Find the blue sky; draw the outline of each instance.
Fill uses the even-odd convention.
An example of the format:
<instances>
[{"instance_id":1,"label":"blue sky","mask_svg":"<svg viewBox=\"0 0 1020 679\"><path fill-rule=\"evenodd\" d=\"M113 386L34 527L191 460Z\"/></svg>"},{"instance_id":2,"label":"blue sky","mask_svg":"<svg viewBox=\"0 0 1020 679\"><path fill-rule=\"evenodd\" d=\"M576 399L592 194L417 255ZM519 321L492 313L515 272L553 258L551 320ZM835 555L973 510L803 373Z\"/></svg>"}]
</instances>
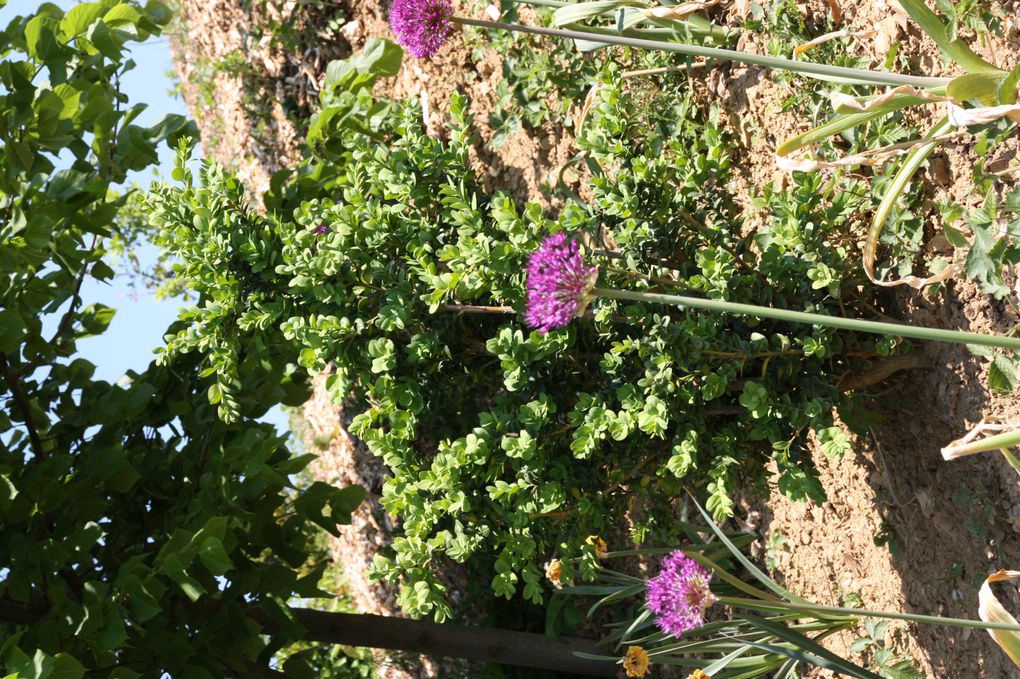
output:
<instances>
[{"instance_id":1,"label":"blue sky","mask_svg":"<svg viewBox=\"0 0 1020 679\"><path fill-rule=\"evenodd\" d=\"M140 372L152 361L154 348L163 345L163 332L175 320L180 304L178 300L156 301L151 292L132 289L122 276L109 283L101 283L87 276L81 291L86 304L98 302L118 310L107 331L100 336L79 341L80 355L97 365L96 378L116 382L128 369ZM173 68L172 54L166 37L158 37L141 44L132 44L130 57L138 64L120 82L131 103L144 103L149 106L135 122L141 125L151 125L168 113L189 115L185 103L169 94L175 83L169 73ZM135 174L128 180L146 188L154 179L169 179L173 164L173 152L164 146L160 150L160 164L157 169ZM12 0L4 7L0 7L0 27L5 27L15 16L31 14L42 3L38 0ZM264 420L275 424L281 432L289 429L288 417L277 407L268 413ZM139 249L139 256L144 261L154 261L159 250L150 244ZM78 3L73 0L50 0L66 11Z\"/></svg>"}]
</instances>

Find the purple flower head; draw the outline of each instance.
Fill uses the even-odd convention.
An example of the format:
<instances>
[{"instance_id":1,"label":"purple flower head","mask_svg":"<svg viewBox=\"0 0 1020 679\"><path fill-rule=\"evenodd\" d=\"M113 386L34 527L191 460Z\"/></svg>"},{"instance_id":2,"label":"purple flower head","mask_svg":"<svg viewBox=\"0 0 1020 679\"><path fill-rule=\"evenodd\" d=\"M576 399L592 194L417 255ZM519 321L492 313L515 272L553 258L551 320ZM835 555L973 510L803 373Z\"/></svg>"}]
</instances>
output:
<instances>
[{"instance_id":1,"label":"purple flower head","mask_svg":"<svg viewBox=\"0 0 1020 679\"><path fill-rule=\"evenodd\" d=\"M647 606L655 616L657 625L662 631L677 637L688 631L696 629L705 624L704 613L716 600L709 587L711 576L708 571L678 549L665 558L658 574L647 582Z\"/></svg>"},{"instance_id":2,"label":"purple flower head","mask_svg":"<svg viewBox=\"0 0 1020 679\"><path fill-rule=\"evenodd\" d=\"M527 308L525 316L526 323L544 333L568 325L572 318L581 314L591 300L591 292L599 275L597 267L587 265L581 255L579 243L563 231L546 238L540 248L531 255L527 268Z\"/></svg>"},{"instance_id":3,"label":"purple flower head","mask_svg":"<svg viewBox=\"0 0 1020 679\"><path fill-rule=\"evenodd\" d=\"M452 6L450 0L392 0L389 17L390 26L399 43L417 58L431 58L447 40L452 31Z\"/></svg>"}]
</instances>

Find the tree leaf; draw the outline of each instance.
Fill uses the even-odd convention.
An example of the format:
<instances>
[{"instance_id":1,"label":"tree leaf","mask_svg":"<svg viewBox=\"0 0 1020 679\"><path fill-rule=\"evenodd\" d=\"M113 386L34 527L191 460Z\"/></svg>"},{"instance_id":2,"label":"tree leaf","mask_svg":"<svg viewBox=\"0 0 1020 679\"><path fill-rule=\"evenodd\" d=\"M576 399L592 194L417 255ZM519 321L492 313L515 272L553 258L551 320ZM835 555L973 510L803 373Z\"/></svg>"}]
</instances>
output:
<instances>
[{"instance_id":1,"label":"tree leaf","mask_svg":"<svg viewBox=\"0 0 1020 679\"><path fill-rule=\"evenodd\" d=\"M13 309L0 310L0 352L12 355L16 354L19 350L25 337L26 329L25 323L19 314Z\"/></svg>"},{"instance_id":2,"label":"tree leaf","mask_svg":"<svg viewBox=\"0 0 1020 679\"><path fill-rule=\"evenodd\" d=\"M64 16L60 23L60 29L65 40L70 39L84 32L107 11L107 5L99 2L82 2L71 8Z\"/></svg>"},{"instance_id":3,"label":"tree leaf","mask_svg":"<svg viewBox=\"0 0 1020 679\"><path fill-rule=\"evenodd\" d=\"M47 61L60 52L55 35L60 26L57 20L45 15L38 15L31 19L26 26L25 31L26 50L29 56L43 61Z\"/></svg>"}]
</instances>

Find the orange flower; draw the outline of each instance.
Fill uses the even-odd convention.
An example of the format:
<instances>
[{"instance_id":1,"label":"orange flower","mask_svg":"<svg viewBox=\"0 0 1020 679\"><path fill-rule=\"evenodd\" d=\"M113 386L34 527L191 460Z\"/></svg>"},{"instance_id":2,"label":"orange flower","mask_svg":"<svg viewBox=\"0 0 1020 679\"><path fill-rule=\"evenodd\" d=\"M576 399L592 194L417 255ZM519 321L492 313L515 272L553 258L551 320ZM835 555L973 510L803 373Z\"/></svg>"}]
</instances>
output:
<instances>
[{"instance_id":1,"label":"orange flower","mask_svg":"<svg viewBox=\"0 0 1020 679\"><path fill-rule=\"evenodd\" d=\"M699 668L694 670L688 677L688 679L711 679L709 675Z\"/></svg>"},{"instance_id":2,"label":"orange flower","mask_svg":"<svg viewBox=\"0 0 1020 679\"><path fill-rule=\"evenodd\" d=\"M550 580L554 587L561 590L563 586L562 575L562 562L558 559L553 559L545 566L545 574L548 580Z\"/></svg>"},{"instance_id":3,"label":"orange flower","mask_svg":"<svg viewBox=\"0 0 1020 679\"><path fill-rule=\"evenodd\" d=\"M649 655L641 646L629 646L623 661L623 666L626 672L626 677L643 677L647 674L649 667Z\"/></svg>"},{"instance_id":4,"label":"orange flower","mask_svg":"<svg viewBox=\"0 0 1020 679\"><path fill-rule=\"evenodd\" d=\"M591 535L586 539L586 543L593 548L598 559L603 559L608 552L607 544L603 539L595 535Z\"/></svg>"}]
</instances>

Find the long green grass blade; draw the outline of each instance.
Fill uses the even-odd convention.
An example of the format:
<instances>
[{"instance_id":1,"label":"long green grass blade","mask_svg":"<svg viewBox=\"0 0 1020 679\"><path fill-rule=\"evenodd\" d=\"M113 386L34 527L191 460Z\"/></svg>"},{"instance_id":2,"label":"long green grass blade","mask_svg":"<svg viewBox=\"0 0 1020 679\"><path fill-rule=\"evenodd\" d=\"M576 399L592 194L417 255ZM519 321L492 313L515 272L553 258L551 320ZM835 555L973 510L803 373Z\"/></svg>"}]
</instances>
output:
<instances>
[{"instance_id":1,"label":"long green grass blade","mask_svg":"<svg viewBox=\"0 0 1020 679\"><path fill-rule=\"evenodd\" d=\"M755 648L747 643L744 646L703 668L704 673L712 676L721 671L726 669L729 665L748 652Z\"/></svg>"},{"instance_id":2,"label":"long green grass blade","mask_svg":"<svg viewBox=\"0 0 1020 679\"><path fill-rule=\"evenodd\" d=\"M859 679L882 679L882 677L842 658L829 651L805 635L773 622L752 615L740 614L740 618L763 630L792 644L795 649L789 649L784 646L768 644L760 644L750 641L746 642L759 649L789 657Z\"/></svg>"},{"instance_id":3,"label":"long green grass blade","mask_svg":"<svg viewBox=\"0 0 1020 679\"><path fill-rule=\"evenodd\" d=\"M730 551L730 552L745 569L760 582L780 597L807 604L809 602L793 594L778 584L759 569L743 555L741 551L734 545L715 523L707 512L692 498L692 502L716 536Z\"/></svg>"},{"instance_id":4,"label":"long green grass blade","mask_svg":"<svg viewBox=\"0 0 1020 679\"><path fill-rule=\"evenodd\" d=\"M845 114L841 114L823 124L785 141L776 150L776 155L785 156L803 147L818 143L829 137L843 132L881 117L889 112L886 110L870 111Z\"/></svg>"},{"instance_id":5,"label":"long green grass blade","mask_svg":"<svg viewBox=\"0 0 1020 679\"><path fill-rule=\"evenodd\" d=\"M798 660L794 659L789 659L779 668L776 674L776 679L795 679L796 675L795 670L798 664Z\"/></svg>"},{"instance_id":6,"label":"long green grass blade","mask_svg":"<svg viewBox=\"0 0 1020 679\"><path fill-rule=\"evenodd\" d=\"M728 666L728 670L714 675L723 679L728 679L741 673L748 668L756 669L768 666L776 656L770 655L756 655L745 657L739 657L731 661ZM656 663L662 665L668 665L688 667L702 667L706 661L702 659L679 657L663 657Z\"/></svg>"},{"instance_id":7,"label":"long green grass blade","mask_svg":"<svg viewBox=\"0 0 1020 679\"><path fill-rule=\"evenodd\" d=\"M835 109L838 116L816 127L786 141L776 149L777 155L784 156L800 148L820 142L827 138L879 118L883 115L917 105L925 105L933 103L932 99L922 97L906 93L900 93L890 97L885 101L865 111L843 110L837 106ZM929 88L928 92L933 95L945 96L945 87ZM864 101L876 97L866 97Z\"/></svg>"},{"instance_id":8,"label":"long green grass blade","mask_svg":"<svg viewBox=\"0 0 1020 679\"><path fill-rule=\"evenodd\" d=\"M709 570L716 576L741 591L752 596L767 600L775 601L777 599L767 592L746 583L729 573L723 568L710 559L699 553L684 551L687 555Z\"/></svg>"},{"instance_id":9,"label":"long green grass blade","mask_svg":"<svg viewBox=\"0 0 1020 679\"><path fill-rule=\"evenodd\" d=\"M1003 448L999 450L1008 463L1020 474L1020 462L1007 448Z\"/></svg>"},{"instance_id":10,"label":"long green grass blade","mask_svg":"<svg viewBox=\"0 0 1020 679\"><path fill-rule=\"evenodd\" d=\"M863 263L864 269L870 280L875 281L874 270L879 239L883 228L899 198L913 177L937 146L936 141L914 148L902 162L876 211L866 239L863 254ZM951 123L945 117L925 136L929 138L942 136L952 129Z\"/></svg>"},{"instance_id":11,"label":"long green grass blade","mask_svg":"<svg viewBox=\"0 0 1020 679\"><path fill-rule=\"evenodd\" d=\"M587 617L591 617L599 608L636 595L643 591L645 587L644 582L639 585L634 585L621 590L617 592L604 597L591 606L587 613Z\"/></svg>"},{"instance_id":12,"label":"long green grass blade","mask_svg":"<svg viewBox=\"0 0 1020 679\"><path fill-rule=\"evenodd\" d=\"M623 640L627 638L633 633L644 626L651 621L652 611L646 609L641 612L624 632L622 636Z\"/></svg>"},{"instance_id":13,"label":"long green grass blade","mask_svg":"<svg viewBox=\"0 0 1020 679\"><path fill-rule=\"evenodd\" d=\"M719 560L711 554L719 552L725 555L728 551L725 546L717 542L703 542L693 526L691 532L686 533L691 543L685 547L684 552L698 551L712 559ZM675 547L665 547L663 548L639 548L635 549L610 551L603 555L603 560L632 556L641 556L664 555L677 551ZM735 546L741 547L751 543L755 538L751 533L741 532L726 532L727 535Z\"/></svg>"},{"instance_id":14,"label":"long green grass blade","mask_svg":"<svg viewBox=\"0 0 1020 679\"><path fill-rule=\"evenodd\" d=\"M702 552L706 557L714 561L718 561L723 557L729 555L729 550L723 545L716 543L709 547L703 549ZM730 537L731 541L737 548L741 548L753 542L755 536L745 533Z\"/></svg>"},{"instance_id":15,"label":"long green grass blade","mask_svg":"<svg viewBox=\"0 0 1020 679\"><path fill-rule=\"evenodd\" d=\"M946 86L950 79L933 77L904 75L895 73L857 69L814 63L711 47L653 40L593 32L587 29L582 31L489 21L454 16L453 21L460 24L570 39L669 52L755 65L794 72L804 75L826 79L839 79L843 82L866 85L910 85L921 88Z\"/></svg>"},{"instance_id":16,"label":"long green grass blade","mask_svg":"<svg viewBox=\"0 0 1020 679\"><path fill-rule=\"evenodd\" d=\"M970 73L1000 71L996 66L984 60L978 55L965 43L958 39L951 40L945 25L933 11L928 8L922 0L898 0L901 6L921 28L939 47L947 56Z\"/></svg>"},{"instance_id":17,"label":"long green grass blade","mask_svg":"<svg viewBox=\"0 0 1020 679\"><path fill-rule=\"evenodd\" d=\"M1010 105L1017 102L1018 92L1018 86L1020 86L1020 65L1016 65L1003 80L997 93L997 99L999 104L1006 105Z\"/></svg>"},{"instance_id":18,"label":"long green grass blade","mask_svg":"<svg viewBox=\"0 0 1020 679\"><path fill-rule=\"evenodd\" d=\"M784 608L784 613L799 611L815 617L824 616L841 616L845 618L879 618L901 620L941 626L993 630L1003 630L1013 632L1020 632L1020 624L989 622L974 620L885 611L880 611L788 602L777 604L771 604L754 600L729 597L720 597L720 603L750 610L775 612L778 605Z\"/></svg>"},{"instance_id":19,"label":"long green grass blade","mask_svg":"<svg viewBox=\"0 0 1020 679\"><path fill-rule=\"evenodd\" d=\"M780 659L749 671L729 675L724 679L754 679L765 675L782 664L782 657Z\"/></svg>"},{"instance_id":20,"label":"long green grass blade","mask_svg":"<svg viewBox=\"0 0 1020 679\"><path fill-rule=\"evenodd\" d=\"M676 654L709 653L716 653L729 652L729 647L737 646L750 641L760 641L766 639L768 634L759 630L737 634L718 636L704 640L695 640L664 646L657 647L649 651L649 656L655 658L665 655Z\"/></svg>"},{"instance_id":21,"label":"long green grass blade","mask_svg":"<svg viewBox=\"0 0 1020 679\"><path fill-rule=\"evenodd\" d=\"M589 595L604 596L613 594L625 589L630 586L608 586L586 585L578 585L564 588L560 591L564 594L573 595Z\"/></svg>"},{"instance_id":22,"label":"long green grass blade","mask_svg":"<svg viewBox=\"0 0 1020 679\"><path fill-rule=\"evenodd\" d=\"M620 7L632 6L643 7L644 3L633 0L598 0L591 2L572 3L560 7L553 13L552 22L554 26L566 26L607 13L615 12Z\"/></svg>"}]
</instances>

